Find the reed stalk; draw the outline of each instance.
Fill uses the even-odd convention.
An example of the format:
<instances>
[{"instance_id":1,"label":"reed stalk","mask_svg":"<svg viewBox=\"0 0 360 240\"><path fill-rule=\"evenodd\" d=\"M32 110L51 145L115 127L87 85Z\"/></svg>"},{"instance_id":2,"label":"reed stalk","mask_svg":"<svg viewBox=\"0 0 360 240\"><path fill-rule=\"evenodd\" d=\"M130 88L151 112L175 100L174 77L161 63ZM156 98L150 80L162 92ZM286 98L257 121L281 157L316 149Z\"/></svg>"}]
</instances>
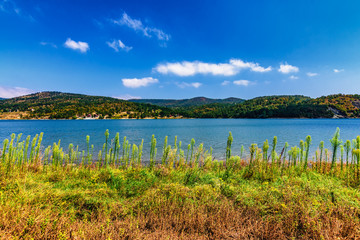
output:
<instances>
[{"instance_id":1,"label":"reed stalk","mask_svg":"<svg viewBox=\"0 0 360 240\"><path fill-rule=\"evenodd\" d=\"M226 162L230 159L231 155L231 147L233 140L232 134L233 133L229 132L228 140L227 140L226 155Z\"/></svg>"},{"instance_id":2,"label":"reed stalk","mask_svg":"<svg viewBox=\"0 0 360 240\"><path fill-rule=\"evenodd\" d=\"M308 167L308 163L309 151L311 143L312 140L310 135L309 134L306 138L305 143L305 158L304 169L305 171Z\"/></svg>"},{"instance_id":3,"label":"reed stalk","mask_svg":"<svg viewBox=\"0 0 360 240\"><path fill-rule=\"evenodd\" d=\"M150 148L150 167L153 168L155 166L156 162L156 155L157 151L156 144L156 139L154 135L152 135L152 137L150 145L151 145Z\"/></svg>"},{"instance_id":4,"label":"reed stalk","mask_svg":"<svg viewBox=\"0 0 360 240\"><path fill-rule=\"evenodd\" d=\"M319 167L321 173L322 171L322 159L323 155L324 143L322 140L319 145L320 152L319 163Z\"/></svg>"},{"instance_id":5,"label":"reed stalk","mask_svg":"<svg viewBox=\"0 0 360 240\"><path fill-rule=\"evenodd\" d=\"M267 138L266 140L263 144L262 151L263 149L263 162L265 166L266 168L267 166L268 160L267 156L268 156L269 143Z\"/></svg>"},{"instance_id":6,"label":"reed stalk","mask_svg":"<svg viewBox=\"0 0 360 240\"><path fill-rule=\"evenodd\" d=\"M331 169L331 173L333 173L336 161L337 153L337 151L342 142L340 139L340 130L341 129L337 128L335 133L333 137L330 141L330 144L331 142L333 148L332 149L332 158ZM360 137L359 139L359 145L360 143Z\"/></svg>"}]
</instances>

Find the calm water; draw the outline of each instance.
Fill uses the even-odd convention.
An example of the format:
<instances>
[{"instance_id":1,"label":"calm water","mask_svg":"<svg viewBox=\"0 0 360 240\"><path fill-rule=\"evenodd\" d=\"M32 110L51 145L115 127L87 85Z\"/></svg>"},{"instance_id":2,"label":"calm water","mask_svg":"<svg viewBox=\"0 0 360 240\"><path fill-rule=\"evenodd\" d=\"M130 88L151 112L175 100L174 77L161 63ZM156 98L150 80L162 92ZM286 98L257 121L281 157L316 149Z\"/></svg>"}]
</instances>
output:
<instances>
[{"instance_id":1,"label":"calm water","mask_svg":"<svg viewBox=\"0 0 360 240\"><path fill-rule=\"evenodd\" d=\"M79 148L85 150L85 143L86 135L90 135L91 139L91 144L95 145L95 150L100 150L105 140L104 133L106 129L109 129L112 139L118 131L121 137L127 136L130 143L140 144L142 138L144 141L144 150L145 158L148 158L149 147L152 133L158 140L158 157L160 153L165 135L169 137L169 144L173 144L175 135L178 139L183 142L183 150L190 142L191 138L196 139L196 145L203 142L205 149L214 148L213 154L218 158L224 158L227 137L230 130L234 136L233 149L233 154L239 154L241 145L244 145L247 150L251 143L256 143L262 146L263 141L267 139L271 142L274 135L278 136L278 149L280 150L286 141L292 146L298 144L301 139L305 139L306 135L311 135L313 140L312 149L314 150L322 139L326 146L330 146L329 140L338 126L341 131L341 137L343 140L355 138L360 132L360 119L247 119L180 119L178 120L4 120L0 121L0 142L9 137L11 133L23 133L24 138L28 135L34 135L44 131L43 145L47 146L60 139L63 147L67 148L68 144L72 143L79 146Z\"/></svg>"}]
</instances>

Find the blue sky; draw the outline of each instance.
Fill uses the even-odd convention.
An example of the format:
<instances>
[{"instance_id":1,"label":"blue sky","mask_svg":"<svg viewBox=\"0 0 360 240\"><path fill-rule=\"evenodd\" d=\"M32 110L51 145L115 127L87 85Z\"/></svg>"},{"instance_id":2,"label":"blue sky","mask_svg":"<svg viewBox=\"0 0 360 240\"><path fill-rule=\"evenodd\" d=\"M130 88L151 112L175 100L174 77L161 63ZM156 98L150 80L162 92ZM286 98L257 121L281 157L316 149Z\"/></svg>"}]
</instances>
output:
<instances>
[{"instance_id":1,"label":"blue sky","mask_svg":"<svg viewBox=\"0 0 360 240\"><path fill-rule=\"evenodd\" d=\"M216 98L237 97L249 99L256 96L286 94L300 94L314 97L338 93L360 93L360 1L312 1L258 0L254 1L222 0L143 1L47 0L0 0L0 97L11 97L39 91L58 91L127 98L173 98L177 99L201 96Z\"/></svg>"}]
</instances>

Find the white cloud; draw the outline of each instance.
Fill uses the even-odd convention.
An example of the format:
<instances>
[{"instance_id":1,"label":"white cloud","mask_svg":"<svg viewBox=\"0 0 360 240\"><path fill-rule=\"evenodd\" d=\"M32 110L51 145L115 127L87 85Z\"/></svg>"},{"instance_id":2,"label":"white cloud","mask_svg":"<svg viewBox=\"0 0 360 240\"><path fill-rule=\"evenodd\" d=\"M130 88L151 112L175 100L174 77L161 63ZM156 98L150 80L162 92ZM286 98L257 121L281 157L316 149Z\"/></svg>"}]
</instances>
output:
<instances>
[{"instance_id":1,"label":"white cloud","mask_svg":"<svg viewBox=\"0 0 360 240\"><path fill-rule=\"evenodd\" d=\"M114 96L112 97L115 98L124 100L137 99L141 99L141 97L137 96L133 96L129 94L124 94L126 95Z\"/></svg>"},{"instance_id":2,"label":"white cloud","mask_svg":"<svg viewBox=\"0 0 360 240\"><path fill-rule=\"evenodd\" d=\"M252 84L254 83L248 80L235 80L237 81L233 81L233 84L240 86L250 86L248 85Z\"/></svg>"},{"instance_id":3,"label":"white cloud","mask_svg":"<svg viewBox=\"0 0 360 240\"><path fill-rule=\"evenodd\" d=\"M117 52L121 49L127 52L131 50L134 47L127 46L120 40L114 40L111 42L106 42L107 45L112 48Z\"/></svg>"},{"instance_id":4,"label":"white cloud","mask_svg":"<svg viewBox=\"0 0 360 240\"><path fill-rule=\"evenodd\" d=\"M230 83L230 81L224 81L220 84L223 86L229 85Z\"/></svg>"},{"instance_id":5,"label":"white cloud","mask_svg":"<svg viewBox=\"0 0 360 240\"><path fill-rule=\"evenodd\" d=\"M145 87L151 84L154 84L159 82L158 79L156 79L151 77L147 77L145 78L140 78L142 79L137 78L127 79L122 79L122 82L124 86L130 88L134 88Z\"/></svg>"},{"instance_id":6,"label":"white cloud","mask_svg":"<svg viewBox=\"0 0 360 240\"><path fill-rule=\"evenodd\" d=\"M16 4L13 0L0 0L0 11L10 14L14 14L18 16L29 20L33 22L36 20L30 15L21 10Z\"/></svg>"},{"instance_id":7,"label":"white cloud","mask_svg":"<svg viewBox=\"0 0 360 240\"><path fill-rule=\"evenodd\" d=\"M120 25L124 25L138 32L142 32L144 36L149 37L155 36L158 40L166 41L170 40L170 35L165 33L161 30L157 28L146 26L141 22L141 20L134 19L132 18L124 12L122 16L119 20L113 20L112 19L113 23Z\"/></svg>"},{"instance_id":8,"label":"white cloud","mask_svg":"<svg viewBox=\"0 0 360 240\"><path fill-rule=\"evenodd\" d=\"M18 87L6 87L0 86L0 97L3 98L11 98L26 95L36 92L34 91L26 88Z\"/></svg>"},{"instance_id":9,"label":"white cloud","mask_svg":"<svg viewBox=\"0 0 360 240\"><path fill-rule=\"evenodd\" d=\"M264 84L268 85L271 84L271 81L266 80L265 82L264 80Z\"/></svg>"},{"instance_id":10,"label":"white cloud","mask_svg":"<svg viewBox=\"0 0 360 240\"><path fill-rule=\"evenodd\" d=\"M14 13L20 16L21 15L21 11L16 5L14 1L10 0L0 0L0 10L4 12L10 13Z\"/></svg>"},{"instance_id":11,"label":"white cloud","mask_svg":"<svg viewBox=\"0 0 360 240\"><path fill-rule=\"evenodd\" d=\"M201 84L203 83L196 82L188 83L184 82L180 82L182 83L176 83L178 87L182 88L189 87L198 88L203 85Z\"/></svg>"},{"instance_id":12,"label":"white cloud","mask_svg":"<svg viewBox=\"0 0 360 240\"><path fill-rule=\"evenodd\" d=\"M78 42L74 41L69 38L68 38L64 44L64 46L71 49L80 51L81 53L85 53L89 50L89 46L88 43L79 41Z\"/></svg>"},{"instance_id":13,"label":"white cloud","mask_svg":"<svg viewBox=\"0 0 360 240\"><path fill-rule=\"evenodd\" d=\"M299 72L299 68L295 66L290 65L286 63L285 64L281 64L279 69L277 70L280 72L284 74L295 73Z\"/></svg>"},{"instance_id":14,"label":"white cloud","mask_svg":"<svg viewBox=\"0 0 360 240\"><path fill-rule=\"evenodd\" d=\"M336 73L339 73L344 71L344 69L334 69L332 70Z\"/></svg>"},{"instance_id":15,"label":"white cloud","mask_svg":"<svg viewBox=\"0 0 360 240\"><path fill-rule=\"evenodd\" d=\"M307 76L312 77L316 76L319 74L317 73L308 72L307 75Z\"/></svg>"},{"instance_id":16,"label":"white cloud","mask_svg":"<svg viewBox=\"0 0 360 240\"><path fill-rule=\"evenodd\" d=\"M93 24L97 27L101 29L105 28L104 27L104 24L100 21L96 19L93 19Z\"/></svg>"},{"instance_id":17,"label":"white cloud","mask_svg":"<svg viewBox=\"0 0 360 240\"><path fill-rule=\"evenodd\" d=\"M268 72L272 70L272 67L270 66L266 68L262 67L257 63L249 62L245 62L239 59L231 59L230 62L230 64L240 69L249 69L254 72Z\"/></svg>"},{"instance_id":18,"label":"white cloud","mask_svg":"<svg viewBox=\"0 0 360 240\"><path fill-rule=\"evenodd\" d=\"M299 78L299 77L292 75L289 77L291 80L295 80Z\"/></svg>"},{"instance_id":19,"label":"white cloud","mask_svg":"<svg viewBox=\"0 0 360 240\"><path fill-rule=\"evenodd\" d=\"M198 74L207 74L227 76L231 76L235 75L244 69L248 69L255 72L267 72L272 70L271 66L266 68L260 66L258 63L249 62L245 62L239 59L232 59L227 63L207 63L196 61L191 62L187 61L171 63L159 64L153 69L162 74L167 74L171 73L182 77L187 76L192 76Z\"/></svg>"},{"instance_id":20,"label":"white cloud","mask_svg":"<svg viewBox=\"0 0 360 240\"><path fill-rule=\"evenodd\" d=\"M50 46L54 48L57 48L57 45L53 44L55 43L47 42L40 42L40 45L45 46Z\"/></svg>"},{"instance_id":21,"label":"white cloud","mask_svg":"<svg viewBox=\"0 0 360 240\"><path fill-rule=\"evenodd\" d=\"M5 0L0 0L0 10L4 12L6 11L5 6L6 8L7 1Z\"/></svg>"}]
</instances>

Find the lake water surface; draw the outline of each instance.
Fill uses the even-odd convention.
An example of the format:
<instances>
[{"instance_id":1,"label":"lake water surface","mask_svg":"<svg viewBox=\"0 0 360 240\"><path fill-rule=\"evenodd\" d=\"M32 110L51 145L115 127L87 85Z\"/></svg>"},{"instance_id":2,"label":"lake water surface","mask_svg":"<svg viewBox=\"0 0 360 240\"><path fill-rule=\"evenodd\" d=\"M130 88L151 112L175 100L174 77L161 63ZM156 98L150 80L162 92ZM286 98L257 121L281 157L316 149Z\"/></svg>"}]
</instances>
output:
<instances>
[{"instance_id":1,"label":"lake water surface","mask_svg":"<svg viewBox=\"0 0 360 240\"><path fill-rule=\"evenodd\" d=\"M360 119L175 119L169 120L4 120L0 121L0 141L10 137L10 133L23 133L23 140L28 135L34 135L44 131L43 145L47 146L61 139L61 145L66 149L69 144L79 145L79 149L85 150L86 145L85 141L86 135L90 135L91 141L97 151L101 149L105 140L104 131L109 128L111 139L119 131L121 138L125 136L128 138L130 143L140 144L142 139L144 139L144 157L148 158L151 137L154 133L158 143L158 156L160 155L165 136L169 136L169 144L173 144L175 136L178 136L178 141L182 141L184 151L192 138L196 139L196 145L203 142L205 149L214 148L213 152L215 157L223 159L225 155L226 141L230 130L234 136L233 149L233 154L239 154L242 144L247 150L251 143L257 143L260 147L267 138L271 144L273 136L278 136L278 150L280 151L286 141L291 145L289 146L298 145L300 140L304 140L307 135L311 135L312 139L312 150L313 152L321 140L325 141L325 146L330 147L329 141L338 126L341 132L341 139L345 140L349 139L353 139L360 134Z\"/></svg>"}]
</instances>

